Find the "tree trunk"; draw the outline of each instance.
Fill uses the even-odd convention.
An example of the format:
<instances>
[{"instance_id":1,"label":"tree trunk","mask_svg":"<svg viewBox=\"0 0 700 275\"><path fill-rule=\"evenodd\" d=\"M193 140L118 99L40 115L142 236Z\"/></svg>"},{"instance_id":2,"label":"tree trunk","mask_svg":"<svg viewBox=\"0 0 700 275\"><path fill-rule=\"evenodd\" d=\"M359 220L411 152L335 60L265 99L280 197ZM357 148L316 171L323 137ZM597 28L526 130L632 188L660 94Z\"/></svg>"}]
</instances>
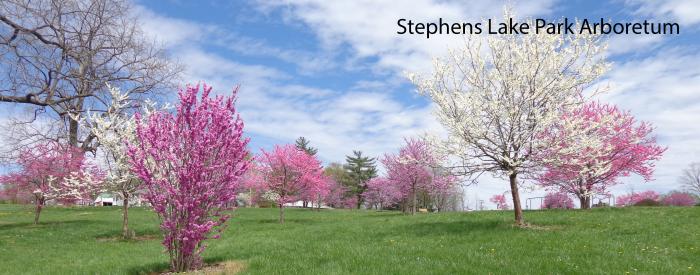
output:
<instances>
[{"instance_id":1,"label":"tree trunk","mask_svg":"<svg viewBox=\"0 0 700 275\"><path fill-rule=\"evenodd\" d=\"M522 209L519 194L517 182L517 173L515 172L511 172L509 176L509 178L511 190L513 201L515 220L516 225L520 226L524 225Z\"/></svg>"},{"instance_id":2,"label":"tree trunk","mask_svg":"<svg viewBox=\"0 0 700 275\"><path fill-rule=\"evenodd\" d=\"M122 231L122 235L124 239L130 239L132 236L129 231L128 224L128 208L129 200L127 196L124 196L123 203L123 220Z\"/></svg>"},{"instance_id":3,"label":"tree trunk","mask_svg":"<svg viewBox=\"0 0 700 275\"><path fill-rule=\"evenodd\" d=\"M284 222L284 206L283 204L279 204L280 214L279 220L280 224L283 224Z\"/></svg>"},{"instance_id":4,"label":"tree trunk","mask_svg":"<svg viewBox=\"0 0 700 275\"><path fill-rule=\"evenodd\" d=\"M308 207L308 201L303 201L303 206L301 207L306 208Z\"/></svg>"},{"instance_id":5,"label":"tree trunk","mask_svg":"<svg viewBox=\"0 0 700 275\"><path fill-rule=\"evenodd\" d=\"M35 225L39 223L39 219L44 203L44 202L43 198L39 199L38 197L37 199L37 203L36 205L34 223Z\"/></svg>"},{"instance_id":6,"label":"tree trunk","mask_svg":"<svg viewBox=\"0 0 700 275\"><path fill-rule=\"evenodd\" d=\"M357 198L357 209L360 209L362 204L362 194L360 193L358 193Z\"/></svg>"},{"instance_id":7,"label":"tree trunk","mask_svg":"<svg viewBox=\"0 0 700 275\"><path fill-rule=\"evenodd\" d=\"M590 204L591 202L590 197L586 196L581 196L579 197L580 201L580 208L583 209L590 209L591 205Z\"/></svg>"},{"instance_id":8,"label":"tree trunk","mask_svg":"<svg viewBox=\"0 0 700 275\"><path fill-rule=\"evenodd\" d=\"M412 204L411 215L415 215L416 211L417 203L417 193L415 189L415 183L414 186L412 193Z\"/></svg>"}]
</instances>

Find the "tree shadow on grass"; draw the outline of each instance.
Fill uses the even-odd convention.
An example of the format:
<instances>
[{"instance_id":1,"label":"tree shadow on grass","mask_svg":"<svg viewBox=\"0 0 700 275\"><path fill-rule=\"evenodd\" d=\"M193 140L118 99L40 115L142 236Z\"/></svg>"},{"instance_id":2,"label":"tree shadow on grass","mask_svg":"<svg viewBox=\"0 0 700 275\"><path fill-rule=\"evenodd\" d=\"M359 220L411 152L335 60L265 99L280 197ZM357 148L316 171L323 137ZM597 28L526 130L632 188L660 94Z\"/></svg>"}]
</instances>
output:
<instances>
[{"instance_id":1,"label":"tree shadow on grass","mask_svg":"<svg viewBox=\"0 0 700 275\"><path fill-rule=\"evenodd\" d=\"M160 274L168 270L169 270L170 266L168 262L161 262L159 263L151 263L147 265L135 267L130 268L127 272L127 274L135 274L133 275L140 274Z\"/></svg>"},{"instance_id":2,"label":"tree shadow on grass","mask_svg":"<svg viewBox=\"0 0 700 275\"><path fill-rule=\"evenodd\" d=\"M161 239L162 232L158 229L147 229L145 230L136 230L135 235L134 241L139 241L155 239ZM112 240L117 240L130 241L122 239L122 233L121 228L115 229L106 230L100 234L92 236L99 240L107 241Z\"/></svg>"},{"instance_id":3,"label":"tree shadow on grass","mask_svg":"<svg viewBox=\"0 0 700 275\"><path fill-rule=\"evenodd\" d=\"M26 222L10 223L0 224L0 231L16 229L34 229L50 227L67 225L68 226L80 224L81 225L90 224L94 224L98 222L93 220L70 220L68 221L55 221L39 222L39 224L35 224L32 222Z\"/></svg>"},{"instance_id":4,"label":"tree shadow on grass","mask_svg":"<svg viewBox=\"0 0 700 275\"><path fill-rule=\"evenodd\" d=\"M447 222L433 222L415 223L404 226L406 232L420 236L431 235L458 234L462 235L467 233L482 232L488 232L492 233L496 231L500 231L504 232L514 230L514 226L510 223L499 220L485 220L467 220Z\"/></svg>"},{"instance_id":5,"label":"tree shadow on grass","mask_svg":"<svg viewBox=\"0 0 700 275\"><path fill-rule=\"evenodd\" d=\"M319 221L315 219L307 218L285 218L284 224L280 225L289 224L306 224L304 225L319 223ZM278 220L280 219L277 218L273 219L262 219L250 220L255 223L262 224L280 224Z\"/></svg>"}]
</instances>

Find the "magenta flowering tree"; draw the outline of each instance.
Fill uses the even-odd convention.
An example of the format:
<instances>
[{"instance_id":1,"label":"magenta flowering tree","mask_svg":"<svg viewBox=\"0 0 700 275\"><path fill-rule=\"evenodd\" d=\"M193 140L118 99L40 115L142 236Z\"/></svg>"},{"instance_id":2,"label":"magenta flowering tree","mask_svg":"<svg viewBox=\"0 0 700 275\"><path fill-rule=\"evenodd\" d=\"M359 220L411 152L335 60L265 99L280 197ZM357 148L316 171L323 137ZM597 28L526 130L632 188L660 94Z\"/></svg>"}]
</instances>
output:
<instances>
[{"instance_id":1,"label":"magenta flowering tree","mask_svg":"<svg viewBox=\"0 0 700 275\"><path fill-rule=\"evenodd\" d=\"M399 189L401 193L410 197L412 215L416 213L418 193L422 191L426 192L431 190L431 185L433 181L434 169L439 164L439 160L432 151L430 146L422 140L410 138L406 138L404 147L401 147L398 154L386 154L381 160L386 169L388 181Z\"/></svg>"},{"instance_id":2,"label":"magenta flowering tree","mask_svg":"<svg viewBox=\"0 0 700 275\"><path fill-rule=\"evenodd\" d=\"M218 233L212 236L214 230L220 233L229 217L224 211L231 208L241 177L247 170L249 163L246 159L248 139L243 137L243 122L237 113L235 106L236 90L228 97L220 96L210 97L211 87L203 85L203 91L200 101L198 97L200 86L189 86L178 92L179 100L175 114L162 111L152 113L143 123L137 114L136 131L137 144L130 144L128 153L130 157L133 170L143 182L146 189L145 197L161 219L160 227L164 234L163 243L169 253L171 269L177 272L198 268L202 265L201 254L206 246L203 241L210 238L218 238Z\"/></svg>"},{"instance_id":3,"label":"magenta flowering tree","mask_svg":"<svg viewBox=\"0 0 700 275\"><path fill-rule=\"evenodd\" d=\"M507 202L506 198L504 194L499 194L495 195L490 198L490 202L496 204L496 208L499 210L508 210L510 207Z\"/></svg>"},{"instance_id":4,"label":"magenta flowering tree","mask_svg":"<svg viewBox=\"0 0 700 275\"><path fill-rule=\"evenodd\" d=\"M0 177L0 183L14 186L18 192L32 194L35 205L35 213L34 224L38 224L41 211L46 203L51 200L72 201L89 198L101 188L101 181L104 175L100 170L86 162L83 151L76 147L56 142L47 142L21 151L17 160L20 171Z\"/></svg>"},{"instance_id":5,"label":"magenta flowering tree","mask_svg":"<svg viewBox=\"0 0 700 275\"><path fill-rule=\"evenodd\" d=\"M304 151L297 148L293 145L276 145L273 150L269 152L262 150L261 154L257 157L257 160L262 172L264 182L269 193L268 198L276 201L280 210L279 222L284 224L284 204L296 201L306 194L317 192L321 193L319 190L324 188L317 185L327 184L328 180L323 174L323 170L318 160L315 156L308 154Z\"/></svg>"},{"instance_id":6,"label":"magenta flowering tree","mask_svg":"<svg viewBox=\"0 0 700 275\"><path fill-rule=\"evenodd\" d=\"M402 189L391 181L383 177L378 177L370 180L367 184L367 190L362 195L364 199L370 206L374 206L378 209L382 209L394 205L404 199L405 195Z\"/></svg>"},{"instance_id":7,"label":"magenta flowering tree","mask_svg":"<svg viewBox=\"0 0 700 275\"><path fill-rule=\"evenodd\" d=\"M664 205L673 206L692 206L696 204L696 198L690 194L682 192L671 192L663 197L662 202Z\"/></svg>"},{"instance_id":8,"label":"magenta flowering tree","mask_svg":"<svg viewBox=\"0 0 700 275\"><path fill-rule=\"evenodd\" d=\"M561 192L551 192L546 194L544 200L542 208L551 209L570 209L574 208L573 200L571 198L567 193Z\"/></svg>"},{"instance_id":9,"label":"magenta flowering tree","mask_svg":"<svg viewBox=\"0 0 700 275\"><path fill-rule=\"evenodd\" d=\"M619 178L635 174L642 176L647 181L651 180L655 165L666 149L658 145L652 133L653 128L648 122L637 122L630 112L620 110L613 105L590 102L563 115L558 123L545 131L540 138L548 140L549 146L538 151L535 158L543 164L544 172L536 177L540 185L576 196L579 200L583 209L590 208L592 197L596 195L608 195L608 188L619 183Z\"/></svg>"},{"instance_id":10,"label":"magenta flowering tree","mask_svg":"<svg viewBox=\"0 0 700 275\"><path fill-rule=\"evenodd\" d=\"M442 211L447 205L450 199L454 197L461 190L457 188L458 177L453 175L436 173L433 178L428 192L433 199L434 204L438 211Z\"/></svg>"},{"instance_id":11,"label":"magenta flowering tree","mask_svg":"<svg viewBox=\"0 0 700 275\"><path fill-rule=\"evenodd\" d=\"M325 198L325 202L330 206L336 208L355 208L357 203L357 197L350 192L349 188L343 185L332 179L329 179L329 191Z\"/></svg>"},{"instance_id":12,"label":"magenta flowering tree","mask_svg":"<svg viewBox=\"0 0 700 275\"><path fill-rule=\"evenodd\" d=\"M617 197L616 202L616 206L620 207L621 206L631 206L645 200L656 201L657 203L660 199L660 196L658 192L651 190L646 191L637 193L635 192Z\"/></svg>"}]
</instances>

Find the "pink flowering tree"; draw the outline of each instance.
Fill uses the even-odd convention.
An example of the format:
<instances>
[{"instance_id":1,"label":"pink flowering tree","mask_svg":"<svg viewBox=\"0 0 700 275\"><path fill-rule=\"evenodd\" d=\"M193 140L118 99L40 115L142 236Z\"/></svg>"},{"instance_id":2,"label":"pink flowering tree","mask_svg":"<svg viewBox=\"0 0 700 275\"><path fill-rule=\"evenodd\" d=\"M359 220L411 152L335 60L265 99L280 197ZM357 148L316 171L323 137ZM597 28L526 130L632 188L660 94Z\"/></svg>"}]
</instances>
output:
<instances>
[{"instance_id":1,"label":"pink flowering tree","mask_svg":"<svg viewBox=\"0 0 700 275\"><path fill-rule=\"evenodd\" d=\"M374 206L378 209L382 209L394 205L402 200L405 196L405 195L402 189L391 181L382 177L378 177L370 180L367 184L367 190L363 194L364 199L370 206Z\"/></svg>"},{"instance_id":2,"label":"pink flowering tree","mask_svg":"<svg viewBox=\"0 0 700 275\"><path fill-rule=\"evenodd\" d=\"M616 206L620 207L621 206L632 206L644 200L657 201L657 203L660 199L660 195L657 191L649 190L648 191L640 192L639 193L635 192L617 197L616 202Z\"/></svg>"},{"instance_id":3,"label":"pink flowering tree","mask_svg":"<svg viewBox=\"0 0 700 275\"><path fill-rule=\"evenodd\" d=\"M429 189L428 193L431 197L433 199L433 203L436 208L438 212L446 208L448 203L450 199L455 197L461 190L457 188L458 177L448 174L435 173Z\"/></svg>"},{"instance_id":4,"label":"pink flowering tree","mask_svg":"<svg viewBox=\"0 0 700 275\"><path fill-rule=\"evenodd\" d=\"M404 194L410 197L412 215L416 213L418 192L429 191L433 182L434 170L439 164L439 160L433 152L430 146L422 140L410 138L406 138L404 147L401 147L398 154L386 154L381 160L387 171L387 179L391 184L396 186Z\"/></svg>"},{"instance_id":5,"label":"pink flowering tree","mask_svg":"<svg viewBox=\"0 0 700 275\"><path fill-rule=\"evenodd\" d=\"M495 195L490 198L490 202L496 204L496 208L499 210L508 210L510 207L507 202L505 195L501 194L496 194L498 195Z\"/></svg>"},{"instance_id":6,"label":"pink flowering tree","mask_svg":"<svg viewBox=\"0 0 700 275\"><path fill-rule=\"evenodd\" d=\"M673 192L668 194L663 197L662 202L664 205L673 206L692 206L696 204L696 198L690 194L682 192Z\"/></svg>"},{"instance_id":7,"label":"pink flowering tree","mask_svg":"<svg viewBox=\"0 0 700 275\"><path fill-rule=\"evenodd\" d=\"M248 169L242 178L239 188L238 196L246 199L246 203L251 206L257 205L258 202L263 198L263 194L267 191L262 172L261 167L257 163L253 161L249 165Z\"/></svg>"},{"instance_id":8,"label":"pink flowering tree","mask_svg":"<svg viewBox=\"0 0 700 275\"><path fill-rule=\"evenodd\" d=\"M546 194L543 203L542 208L551 209L570 209L574 208L573 200L571 198L568 193L560 192L551 192Z\"/></svg>"},{"instance_id":9,"label":"pink flowering tree","mask_svg":"<svg viewBox=\"0 0 700 275\"><path fill-rule=\"evenodd\" d=\"M162 111L152 113L143 123L138 114L136 120L136 132L137 144L130 144L128 153L131 159L133 170L143 182L146 189L145 196L161 220L160 228L164 233L163 243L169 253L171 269L178 272L194 269L202 265L201 254L206 246L203 241L210 238L218 238L218 233L212 236L214 230L221 232L229 216L223 212L231 208L241 177L247 170L249 163L246 159L248 139L243 137L243 122L238 115L235 106L236 89L229 97L220 96L210 97L211 87L204 85L201 99L197 99L201 87L188 85L185 89L178 92L179 100L175 114Z\"/></svg>"},{"instance_id":10,"label":"pink flowering tree","mask_svg":"<svg viewBox=\"0 0 700 275\"><path fill-rule=\"evenodd\" d=\"M21 151L17 160L20 171L0 177L0 182L9 185L13 185L19 193L31 193L35 204L35 213L34 224L38 224L41 211L45 204L50 200L71 201L88 198L99 190L103 175L100 170L86 162L83 151L76 147L56 142L48 142Z\"/></svg>"},{"instance_id":11,"label":"pink flowering tree","mask_svg":"<svg viewBox=\"0 0 700 275\"><path fill-rule=\"evenodd\" d=\"M352 208L356 207L357 201L357 197L350 192L349 188L343 185L332 179L330 179L329 184L329 191L325 198L325 202L330 206L336 208Z\"/></svg>"},{"instance_id":12,"label":"pink flowering tree","mask_svg":"<svg viewBox=\"0 0 700 275\"><path fill-rule=\"evenodd\" d=\"M271 193L270 198L276 201L280 210L280 215L279 219L280 223L284 223L284 204L298 200L304 195L313 192L314 189L321 189L316 185L325 184L326 178L323 174L323 170L318 160L315 156L308 154L292 145L284 145L282 146L276 145L273 150L269 152L262 150L261 154L257 157L258 164L260 165L266 189Z\"/></svg>"},{"instance_id":13,"label":"pink flowering tree","mask_svg":"<svg viewBox=\"0 0 700 275\"><path fill-rule=\"evenodd\" d=\"M583 209L589 209L593 195L607 195L609 187L619 184L619 179L635 173L647 181L651 180L655 165L666 149L656 144L656 139L652 134L653 128L648 122L638 122L629 111L622 111L613 105L590 102L563 115L559 121L541 135L542 139L548 140L551 145L536 152L536 159L542 164L544 171L536 177L540 185L574 195L579 199Z\"/></svg>"}]
</instances>

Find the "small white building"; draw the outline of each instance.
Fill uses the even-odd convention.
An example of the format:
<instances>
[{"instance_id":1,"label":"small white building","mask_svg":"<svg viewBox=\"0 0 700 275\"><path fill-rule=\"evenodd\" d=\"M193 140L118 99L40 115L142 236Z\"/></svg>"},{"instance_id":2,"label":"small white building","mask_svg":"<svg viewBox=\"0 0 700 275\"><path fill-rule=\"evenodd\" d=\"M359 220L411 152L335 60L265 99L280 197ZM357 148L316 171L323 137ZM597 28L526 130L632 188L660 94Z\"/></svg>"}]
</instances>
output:
<instances>
[{"instance_id":1,"label":"small white building","mask_svg":"<svg viewBox=\"0 0 700 275\"><path fill-rule=\"evenodd\" d=\"M96 206L123 206L123 200L118 195L111 193L102 193L94 200L93 204ZM141 206L142 202L140 196L137 195L129 200L129 206Z\"/></svg>"}]
</instances>

